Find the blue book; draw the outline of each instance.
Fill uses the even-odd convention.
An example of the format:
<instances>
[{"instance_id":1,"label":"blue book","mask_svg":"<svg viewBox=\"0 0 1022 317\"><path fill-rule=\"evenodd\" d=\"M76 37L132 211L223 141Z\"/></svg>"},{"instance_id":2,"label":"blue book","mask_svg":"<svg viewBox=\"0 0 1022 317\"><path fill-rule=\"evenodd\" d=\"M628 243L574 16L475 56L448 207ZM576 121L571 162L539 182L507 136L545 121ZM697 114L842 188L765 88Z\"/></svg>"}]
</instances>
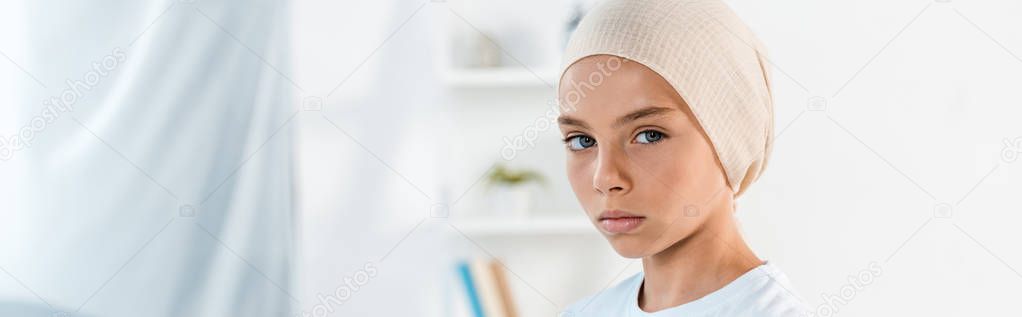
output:
<instances>
[{"instance_id":1,"label":"blue book","mask_svg":"<svg viewBox=\"0 0 1022 317\"><path fill-rule=\"evenodd\" d=\"M484 317L482 306L474 283L472 277L469 266L467 262L462 261L458 263L458 269L468 297L474 316L479 317Z\"/></svg>"}]
</instances>

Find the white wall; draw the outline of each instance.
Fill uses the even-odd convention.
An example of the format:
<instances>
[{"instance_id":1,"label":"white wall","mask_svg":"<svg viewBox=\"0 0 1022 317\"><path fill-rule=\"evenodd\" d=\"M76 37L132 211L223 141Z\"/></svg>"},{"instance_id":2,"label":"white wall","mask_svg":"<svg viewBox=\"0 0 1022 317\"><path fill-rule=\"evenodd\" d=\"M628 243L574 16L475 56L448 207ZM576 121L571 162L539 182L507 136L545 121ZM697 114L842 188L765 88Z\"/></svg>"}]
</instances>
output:
<instances>
[{"instance_id":1,"label":"white wall","mask_svg":"<svg viewBox=\"0 0 1022 317\"><path fill-rule=\"evenodd\" d=\"M1021 236L1007 225L1020 221L1019 206L1011 194L1019 185L1020 165L1002 159L1003 140L1022 136L1017 120L1022 110L1016 88L1022 79L1020 28L1007 12L1018 12L1020 4L1003 1L937 3L925 2L890 2L798 3L770 6L744 0L733 5L772 48L777 87L777 125L788 128L776 144L774 159L764 178L743 202L744 227L756 248L784 266L805 297L815 304L823 303L822 294L837 294L848 279L875 261L884 270L874 283L862 289L848 305L838 305L842 315L964 315L1019 312L1008 300L1022 294L1022 254L1013 245ZM827 102L826 112L802 112L811 96L823 96ZM933 218L935 209L940 203L952 205L951 218Z\"/></svg>"}]
</instances>

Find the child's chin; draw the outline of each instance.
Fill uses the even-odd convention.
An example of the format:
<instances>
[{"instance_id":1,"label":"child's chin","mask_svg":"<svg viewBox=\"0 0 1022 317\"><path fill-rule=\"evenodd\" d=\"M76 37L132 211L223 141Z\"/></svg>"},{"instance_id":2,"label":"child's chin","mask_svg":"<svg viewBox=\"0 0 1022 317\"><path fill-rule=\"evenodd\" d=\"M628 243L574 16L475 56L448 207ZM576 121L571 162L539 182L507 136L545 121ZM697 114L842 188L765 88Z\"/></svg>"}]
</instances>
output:
<instances>
[{"instance_id":1,"label":"child's chin","mask_svg":"<svg viewBox=\"0 0 1022 317\"><path fill-rule=\"evenodd\" d=\"M648 243L642 243L635 237L609 237L612 248L621 256L627 258L635 259L645 257L650 250Z\"/></svg>"}]
</instances>

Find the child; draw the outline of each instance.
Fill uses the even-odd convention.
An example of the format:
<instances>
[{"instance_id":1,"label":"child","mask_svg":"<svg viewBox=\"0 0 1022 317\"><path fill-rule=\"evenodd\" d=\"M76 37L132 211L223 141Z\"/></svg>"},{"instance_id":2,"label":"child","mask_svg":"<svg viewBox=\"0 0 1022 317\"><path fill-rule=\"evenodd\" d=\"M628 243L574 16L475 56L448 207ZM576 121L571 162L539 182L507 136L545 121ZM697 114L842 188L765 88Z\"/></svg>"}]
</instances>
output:
<instances>
[{"instance_id":1,"label":"child","mask_svg":"<svg viewBox=\"0 0 1022 317\"><path fill-rule=\"evenodd\" d=\"M758 258L744 241L734 218L734 200L758 178L766 164L773 140L773 109L766 59L760 42L725 4L717 0L676 1L664 0L606 0L587 14L571 38L565 56L566 68L558 85L562 111L558 121L567 149L567 172L574 193L593 223L621 256L642 259L643 271L617 285L569 306L566 316L792 316L807 314L802 300L794 294L785 276L774 266Z\"/></svg>"}]
</instances>

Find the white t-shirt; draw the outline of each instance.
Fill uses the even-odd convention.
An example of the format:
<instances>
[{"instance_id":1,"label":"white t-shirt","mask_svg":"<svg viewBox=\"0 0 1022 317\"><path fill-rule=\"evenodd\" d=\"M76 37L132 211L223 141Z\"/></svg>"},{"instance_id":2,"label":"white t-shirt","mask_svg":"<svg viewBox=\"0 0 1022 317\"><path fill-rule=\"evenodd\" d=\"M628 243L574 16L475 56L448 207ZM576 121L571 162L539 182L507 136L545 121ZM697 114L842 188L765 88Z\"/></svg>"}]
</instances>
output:
<instances>
[{"instance_id":1,"label":"white t-shirt","mask_svg":"<svg viewBox=\"0 0 1022 317\"><path fill-rule=\"evenodd\" d=\"M687 316L807 316L807 309L800 297L794 294L786 276L770 263L765 263L744 274L722 288L694 301L652 313L642 311L638 304L638 294L644 275L640 272L611 288L583 299L570 306L562 315L566 317L597 316L647 316L664 317Z\"/></svg>"}]
</instances>

